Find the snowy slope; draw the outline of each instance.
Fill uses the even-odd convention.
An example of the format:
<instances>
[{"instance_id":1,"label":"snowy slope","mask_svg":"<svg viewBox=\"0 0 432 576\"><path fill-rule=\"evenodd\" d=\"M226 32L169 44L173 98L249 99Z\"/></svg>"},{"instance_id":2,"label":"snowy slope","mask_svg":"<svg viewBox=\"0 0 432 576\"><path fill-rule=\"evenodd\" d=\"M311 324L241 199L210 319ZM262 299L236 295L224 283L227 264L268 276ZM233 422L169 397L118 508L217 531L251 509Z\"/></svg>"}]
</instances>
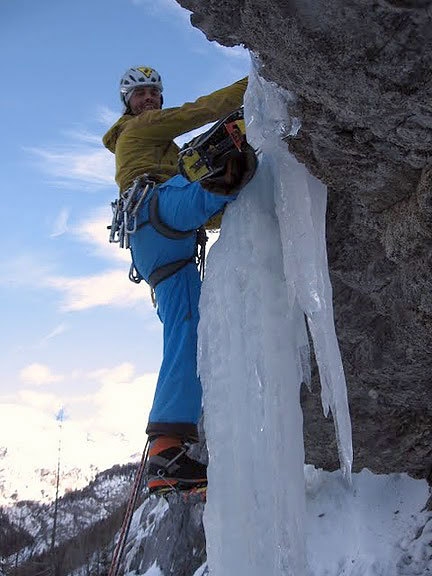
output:
<instances>
[{"instance_id":1,"label":"snowy slope","mask_svg":"<svg viewBox=\"0 0 432 576\"><path fill-rule=\"evenodd\" d=\"M427 576L432 574L432 513L423 510L429 492L427 482L412 479L405 475L375 475L366 470L354 475L352 489L347 489L339 472L329 473L309 466L305 468L306 486L306 518L307 576ZM209 573L207 563L192 576L204 576ZM248 572L240 570L235 576L248 576ZM154 572L158 576L167 576L161 573ZM151 571L144 576L152 576Z\"/></svg>"},{"instance_id":2,"label":"snowy slope","mask_svg":"<svg viewBox=\"0 0 432 576\"><path fill-rule=\"evenodd\" d=\"M423 510L429 495L427 482L413 479L404 474L375 475L367 470L353 475L351 488L343 480L340 472L327 472L308 465L305 469L305 512L306 576L432 576L432 512ZM138 573L144 576L171 576L171 562L167 562L167 538L176 540L179 554L184 552L180 542L186 526L181 523L176 527L170 523L170 514L176 516L177 511L174 505L171 511L165 500L156 504L144 503L134 515L126 556L127 562L125 574L131 576ZM186 576L204 576L210 573L205 562L200 568L182 572ZM240 564L235 576L249 576L246 562ZM189 514L200 514L203 506L199 504ZM250 528L245 524L244 532ZM231 550L224 551L229 555Z\"/></svg>"},{"instance_id":3,"label":"snowy slope","mask_svg":"<svg viewBox=\"0 0 432 576\"><path fill-rule=\"evenodd\" d=\"M308 568L307 576L404 576L432 574L432 513L424 510L429 491L427 482L413 479L404 474L381 475L377 476L366 470L354 475L352 488L348 489L341 479L340 474L317 471L312 467L306 467L306 482L307 508L306 533Z\"/></svg>"}]
</instances>

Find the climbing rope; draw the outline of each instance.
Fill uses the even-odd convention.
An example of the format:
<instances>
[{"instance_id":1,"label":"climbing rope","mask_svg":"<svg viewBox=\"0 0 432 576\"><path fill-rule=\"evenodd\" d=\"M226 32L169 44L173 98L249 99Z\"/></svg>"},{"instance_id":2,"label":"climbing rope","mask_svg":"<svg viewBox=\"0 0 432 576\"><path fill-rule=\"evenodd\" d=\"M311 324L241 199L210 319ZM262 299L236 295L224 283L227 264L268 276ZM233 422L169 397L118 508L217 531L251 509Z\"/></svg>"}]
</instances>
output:
<instances>
[{"instance_id":1,"label":"climbing rope","mask_svg":"<svg viewBox=\"0 0 432 576\"><path fill-rule=\"evenodd\" d=\"M107 576L117 576L119 571L120 565L123 555L132 519L142 484L142 481L149 454L149 440L147 440L142 456L140 464L135 477L130 497L128 503L117 543L113 555L109 571Z\"/></svg>"}]
</instances>

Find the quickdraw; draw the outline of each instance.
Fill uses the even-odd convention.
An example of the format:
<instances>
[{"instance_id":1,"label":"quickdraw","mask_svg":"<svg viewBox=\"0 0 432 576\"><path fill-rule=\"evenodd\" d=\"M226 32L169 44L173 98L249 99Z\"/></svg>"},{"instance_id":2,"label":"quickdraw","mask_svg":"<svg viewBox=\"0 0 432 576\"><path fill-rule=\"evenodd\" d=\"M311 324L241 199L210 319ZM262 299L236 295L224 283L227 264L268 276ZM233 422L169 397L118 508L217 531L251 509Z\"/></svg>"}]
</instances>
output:
<instances>
[{"instance_id":1,"label":"quickdraw","mask_svg":"<svg viewBox=\"0 0 432 576\"><path fill-rule=\"evenodd\" d=\"M136 232L138 226L137 221L137 213L142 203L150 190L155 186L156 182L150 179L146 173L134 180L133 185L123 193L120 194L120 197L111 203L113 214L111 225L107 227L110 231L109 240L110 243L119 243L120 248L130 248L129 236Z\"/></svg>"}]
</instances>

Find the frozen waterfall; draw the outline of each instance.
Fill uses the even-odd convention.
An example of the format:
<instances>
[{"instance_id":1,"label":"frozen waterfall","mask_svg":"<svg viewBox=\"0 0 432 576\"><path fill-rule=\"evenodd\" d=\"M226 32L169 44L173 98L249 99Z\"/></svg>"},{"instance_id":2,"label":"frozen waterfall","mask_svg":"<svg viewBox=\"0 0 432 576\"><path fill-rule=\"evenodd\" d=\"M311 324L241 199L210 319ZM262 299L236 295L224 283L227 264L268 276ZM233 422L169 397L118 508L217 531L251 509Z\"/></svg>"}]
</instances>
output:
<instances>
[{"instance_id":1,"label":"frozen waterfall","mask_svg":"<svg viewBox=\"0 0 432 576\"><path fill-rule=\"evenodd\" d=\"M350 480L352 456L351 431L344 375L333 322L332 294L327 265L325 231L326 188L291 156L282 137L295 134L299 123L287 113L292 101L290 94L259 77L254 65L244 103L249 142L260 150L257 174L226 212L220 238L210 251L200 304L199 349L199 368L204 390L205 425L209 455L209 483L205 519L208 560L211 576L302 576L306 575L304 457L302 421L299 393L301 383L310 381L309 349L305 317L309 328L320 373L324 413L333 413L342 472Z\"/></svg>"}]
</instances>

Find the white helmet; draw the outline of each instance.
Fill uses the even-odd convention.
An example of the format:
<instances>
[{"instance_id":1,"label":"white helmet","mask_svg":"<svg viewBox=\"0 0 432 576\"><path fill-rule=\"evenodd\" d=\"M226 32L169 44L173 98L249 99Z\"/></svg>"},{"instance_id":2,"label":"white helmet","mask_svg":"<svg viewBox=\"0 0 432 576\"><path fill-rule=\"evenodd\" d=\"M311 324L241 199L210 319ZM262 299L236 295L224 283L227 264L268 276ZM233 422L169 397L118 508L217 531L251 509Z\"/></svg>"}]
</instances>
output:
<instances>
[{"instance_id":1,"label":"white helmet","mask_svg":"<svg viewBox=\"0 0 432 576\"><path fill-rule=\"evenodd\" d=\"M134 89L138 87L151 86L158 88L162 93L163 87L161 77L158 72L150 67L142 66L129 68L122 77L120 83L120 97L126 107Z\"/></svg>"}]
</instances>

